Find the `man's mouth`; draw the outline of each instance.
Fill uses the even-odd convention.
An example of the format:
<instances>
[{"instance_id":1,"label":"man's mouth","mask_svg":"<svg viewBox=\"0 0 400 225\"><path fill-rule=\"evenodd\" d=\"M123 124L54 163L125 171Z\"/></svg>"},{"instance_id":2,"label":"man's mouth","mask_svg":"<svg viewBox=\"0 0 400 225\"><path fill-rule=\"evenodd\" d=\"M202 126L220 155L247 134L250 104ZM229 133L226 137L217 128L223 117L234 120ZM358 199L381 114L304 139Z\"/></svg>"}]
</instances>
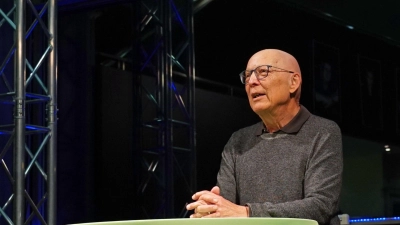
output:
<instances>
[{"instance_id":1,"label":"man's mouth","mask_svg":"<svg viewBox=\"0 0 400 225\"><path fill-rule=\"evenodd\" d=\"M253 94L252 95L253 100L254 99L265 95L266 94L255 93Z\"/></svg>"}]
</instances>

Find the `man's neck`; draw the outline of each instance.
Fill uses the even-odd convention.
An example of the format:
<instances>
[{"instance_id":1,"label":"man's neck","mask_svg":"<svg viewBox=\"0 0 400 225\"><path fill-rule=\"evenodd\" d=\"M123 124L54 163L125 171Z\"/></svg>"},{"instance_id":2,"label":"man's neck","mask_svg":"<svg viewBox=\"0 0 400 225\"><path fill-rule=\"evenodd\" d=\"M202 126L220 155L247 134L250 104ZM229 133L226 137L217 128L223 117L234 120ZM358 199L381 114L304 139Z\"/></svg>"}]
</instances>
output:
<instances>
[{"instance_id":1,"label":"man's neck","mask_svg":"<svg viewBox=\"0 0 400 225\"><path fill-rule=\"evenodd\" d=\"M275 132L279 130L290 122L296 115L299 111L300 109L300 105L298 104L291 104L286 106L285 106L277 108L278 109L271 111L273 112L268 112L260 116L266 128L267 132L271 133Z\"/></svg>"}]
</instances>

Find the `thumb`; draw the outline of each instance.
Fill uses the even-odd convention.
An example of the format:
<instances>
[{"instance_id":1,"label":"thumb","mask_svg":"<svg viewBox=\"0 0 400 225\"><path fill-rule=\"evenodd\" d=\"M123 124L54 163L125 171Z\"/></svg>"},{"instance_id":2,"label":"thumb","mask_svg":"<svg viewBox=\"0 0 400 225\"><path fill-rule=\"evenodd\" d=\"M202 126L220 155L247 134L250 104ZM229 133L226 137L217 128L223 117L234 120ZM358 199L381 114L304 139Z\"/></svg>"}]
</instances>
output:
<instances>
[{"instance_id":1,"label":"thumb","mask_svg":"<svg viewBox=\"0 0 400 225\"><path fill-rule=\"evenodd\" d=\"M220 195L220 188L218 186L214 186L211 190L211 192L217 195Z\"/></svg>"}]
</instances>

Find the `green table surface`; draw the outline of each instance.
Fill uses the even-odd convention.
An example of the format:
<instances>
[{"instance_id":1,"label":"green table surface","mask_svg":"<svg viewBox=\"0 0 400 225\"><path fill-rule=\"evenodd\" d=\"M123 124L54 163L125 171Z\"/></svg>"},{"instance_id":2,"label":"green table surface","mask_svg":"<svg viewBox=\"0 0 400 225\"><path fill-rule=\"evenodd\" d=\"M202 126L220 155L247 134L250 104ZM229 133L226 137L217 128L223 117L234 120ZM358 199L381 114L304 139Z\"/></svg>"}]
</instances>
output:
<instances>
[{"instance_id":1,"label":"green table surface","mask_svg":"<svg viewBox=\"0 0 400 225\"><path fill-rule=\"evenodd\" d=\"M159 219L137 220L115 221L100 222L90 223L82 223L79 225L143 225L318 225L317 221L306 219L284 218L201 218L195 219L183 218L181 219Z\"/></svg>"}]
</instances>

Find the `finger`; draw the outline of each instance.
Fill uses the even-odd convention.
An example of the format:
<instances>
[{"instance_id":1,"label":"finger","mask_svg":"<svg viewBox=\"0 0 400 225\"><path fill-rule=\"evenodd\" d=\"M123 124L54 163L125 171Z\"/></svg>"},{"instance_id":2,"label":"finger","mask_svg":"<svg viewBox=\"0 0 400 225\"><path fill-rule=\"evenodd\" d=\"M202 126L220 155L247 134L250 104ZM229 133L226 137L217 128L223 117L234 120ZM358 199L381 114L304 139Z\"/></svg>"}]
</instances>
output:
<instances>
[{"instance_id":1,"label":"finger","mask_svg":"<svg viewBox=\"0 0 400 225\"><path fill-rule=\"evenodd\" d=\"M186 206L187 211L188 210L194 210L195 209L203 203L198 202L194 202L189 204ZM205 204L204 202L203 204Z\"/></svg>"},{"instance_id":2,"label":"finger","mask_svg":"<svg viewBox=\"0 0 400 225\"><path fill-rule=\"evenodd\" d=\"M211 192L217 195L220 195L220 188L218 186L214 186L211 190Z\"/></svg>"},{"instance_id":3,"label":"finger","mask_svg":"<svg viewBox=\"0 0 400 225\"><path fill-rule=\"evenodd\" d=\"M215 218L220 217L220 213L218 212L213 212L207 215L202 216L202 218Z\"/></svg>"},{"instance_id":4,"label":"finger","mask_svg":"<svg viewBox=\"0 0 400 225\"><path fill-rule=\"evenodd\" d=\"M190 218L201 218L207 214L195 213L193 214L192 215L191 213Z\"/></svg>"},{"instance_id":5,"label":"finger","mask_svg":"<svg viewBox=\"0 0 400 225\"><path fill-rule=\"evenodd\" d=\"M205 194L209 193L211 192L206 190L204 191L196 192L192 197L193 200L198 200L199 197Z\"/></svg>"},{"instance_id":6,"label":"finger","mask_svg":"<svg viewBox=\"0 0 400 225\"><path fill-rule=\"evenodd\" d=\"M202 205L200 206L195 209L195 213L198 213L206 215L217 210L218 208L217 206L213 205Z\"/></svg>"},{"instance_id":7,"label":"finger","mask_svg":"<svg viewBox=\"0 0 400 225\"><path fill-rule=\"evenodd\" d=\"M195 203L190 203L192 204L188 204L186 207L187 210L193 210L197 207Z\"/></svg>"},{"instance_id":8,"label":"finger","mask_svg":"<svg viewBox=\"0 0 400 225\"><path fill-rule=\"evenodd\" d=\"M218 201L218 197L220 197L214 194L203 194L205 195L201 195L198 200L201 200L207 202L209 204L216 204Z\"/></svg>"}]
</instances>

